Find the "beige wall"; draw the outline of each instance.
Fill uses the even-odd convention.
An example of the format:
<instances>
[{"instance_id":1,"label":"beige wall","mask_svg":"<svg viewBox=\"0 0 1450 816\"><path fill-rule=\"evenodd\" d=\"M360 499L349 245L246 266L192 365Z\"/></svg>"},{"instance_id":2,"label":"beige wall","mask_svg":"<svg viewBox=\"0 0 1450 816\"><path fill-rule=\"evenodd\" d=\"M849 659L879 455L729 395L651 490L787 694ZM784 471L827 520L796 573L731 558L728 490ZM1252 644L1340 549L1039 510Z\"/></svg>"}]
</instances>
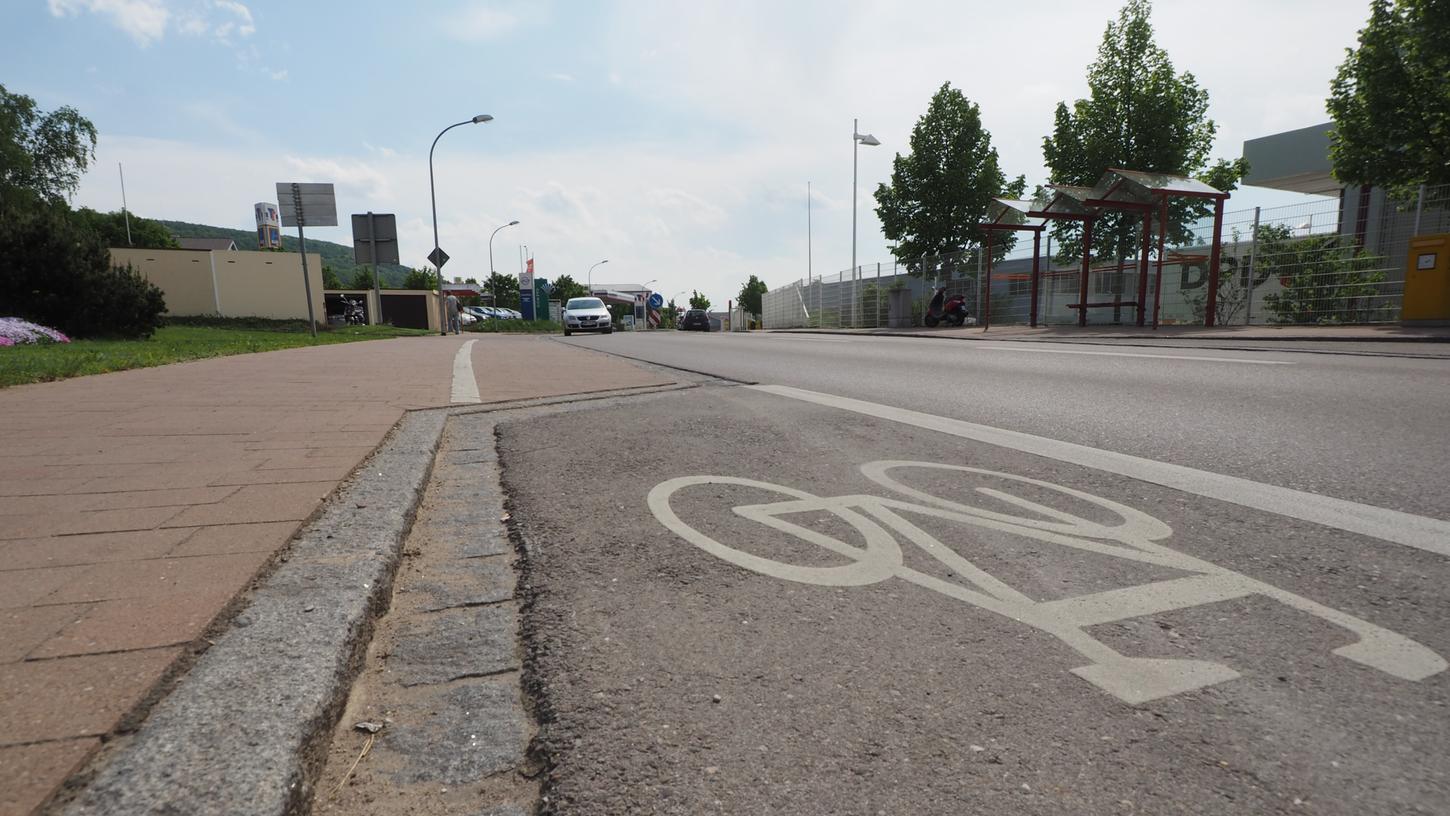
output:
<instances>
[{"instance_id":1,"label":"beige wall","mask_svg":"<svg viewBox=\"0 0 1450 816\"><path fill-rule=\"evenodd\" d=\"M164 291L169 314L178 315L220 315L230 317L307 318L307 300L304 294L300 256L294 253L167 250L111 248L112 261L118 264L130 263L142 275ZM315 318L320 322L325 319L320 254L308 253L308 271Z\"/></svg>"}]
</instances>

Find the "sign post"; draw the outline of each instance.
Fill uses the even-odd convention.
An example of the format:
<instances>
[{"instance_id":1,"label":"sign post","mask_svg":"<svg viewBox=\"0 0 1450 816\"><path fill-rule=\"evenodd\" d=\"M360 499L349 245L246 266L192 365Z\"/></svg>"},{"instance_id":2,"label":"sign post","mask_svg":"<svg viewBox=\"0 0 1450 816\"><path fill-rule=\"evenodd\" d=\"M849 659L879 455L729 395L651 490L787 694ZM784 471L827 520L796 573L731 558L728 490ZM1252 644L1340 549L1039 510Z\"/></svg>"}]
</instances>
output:
<instances>
[{"instance_id":1,"label":"sign post","mask_svg":"<svg viewBox=\"0 0 1450 816\"><path fill-rule=\"evenodd\" d=\"M400 264L400 256L398 247L395 215L369 213L351 215L355 262L361 265L371 264L373 268L375 307L374 324L382 323L379 263Z\"/></svg>"},{"instance_id":2,"label":"sign post","mask_svg":"<svg viewBox=\"0 0 1450 816\"><path fill-rule=\"evenodd\" d=\"M312 302L305 244L304 226L337 226L336 205L333 185L329 183L294 183L276 183L282 226L297 226L298 233L308 317L312 335L315 339L317 333L315 315Z\"/></svg>"}]
</instances>

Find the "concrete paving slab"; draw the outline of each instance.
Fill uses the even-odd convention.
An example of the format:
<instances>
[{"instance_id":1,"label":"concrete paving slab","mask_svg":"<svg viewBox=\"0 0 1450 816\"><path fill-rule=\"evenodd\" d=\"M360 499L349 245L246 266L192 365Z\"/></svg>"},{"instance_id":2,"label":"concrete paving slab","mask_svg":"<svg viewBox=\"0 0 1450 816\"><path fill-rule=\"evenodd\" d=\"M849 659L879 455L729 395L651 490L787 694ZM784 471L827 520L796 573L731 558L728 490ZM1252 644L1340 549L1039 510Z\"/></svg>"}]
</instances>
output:
<instances>
[{"instance_id":1,"label":"concrete paving slab","mask_svg":"<svg viewBox=\"0 0 1450 816\"><path fill-rule=\"evenodd\" d=\"M434 685L472 677L484 677L502 672L517 670L520 664L513 633L518 628L515 622L517 611L510 605L443 610L405 625L400 630L386 664L388 672L403 686Z\"/></svg>"},{"instance_id":2,"label":"concrete paving slab","mask_svg":"<svg viewBox=\"0 0 1450 816\"><path fill-rule=\"evenodd\" d=\"M57 784L57 778L63 779L80 766L99 746L101 740L94 738L79 738L22 746L0 747L0 779L5 779L5 784L0 786L0 814L28 814L43 803Z\"/></svg>"},{"instance_id":3,"label":"concrete paving slab","mask_svg":"<svg viewBox=\"0 0 1450 816\"><path fill-rule=\"evenodd\" d=\"M527 728L515 677L502 682L480 682L429 691L431 716L421 722L399 722L384 730L378 751L394 751L401 756L400 769L394 774L398 781L408 783L427 782L454 785L476 782L490 775L516 767L527 740Z\"/></svg>"},{"instance_id":4,"label":"concrete paving slab","mask_svg":"<svg viewBox=\"0 0 1450 816\"><path fill-rule=\"evenodd\" d=\"M0 721L8 724L0 737L0 746L84 736L104 735L111 732L125 715L161 678L180 653L179 649L165 648L114 655L83 656L58 659L0 664L0 686L8 691L0 700Z\"/></svg>"}]
</instances>

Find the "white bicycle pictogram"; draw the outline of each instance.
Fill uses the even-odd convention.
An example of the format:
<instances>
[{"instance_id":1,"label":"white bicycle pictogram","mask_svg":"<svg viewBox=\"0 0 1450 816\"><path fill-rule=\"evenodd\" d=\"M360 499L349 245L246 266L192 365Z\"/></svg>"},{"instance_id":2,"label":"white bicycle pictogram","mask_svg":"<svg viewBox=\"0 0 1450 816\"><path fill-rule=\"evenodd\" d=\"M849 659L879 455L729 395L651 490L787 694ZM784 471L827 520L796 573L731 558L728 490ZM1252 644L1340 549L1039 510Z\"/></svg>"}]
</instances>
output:
<instances>
[{"instance_id":1,"label":"white bicycle pictogram","mask_svg":"<svg viewBox=\"0 0 1450 816\"><path fill-rule=\"evenodd\" d=\"M1404 680L1419 681L1447 669L1447 661L1418 642L1351 615L1156 543L1173 535L1169 525L1137 509L1074 489L1017 475L957 465L906 461L875 461L859 467L868 479L909 500L862 494L826 498L776 484L744 478L702 475L676 478L658 484L648 494L648 505L660 523L689 543L732 564L771 577L820 586L865 586L895 577L1019 621L1056 636L1091 662L1070 672L1129 704L1136 704L1235 679L1240 673L1218 662L1190 659L1129 657L1086 634L1090 626L1254 595L1266 597L1351 631L1358 641L1332 650L1334 654ZM1056 545L1183 571L1193 575L1050 601L1035 601L983 570L908 520L902 513L931 517L1013 534ZM669 504L676 492L704 485L736 485L784 495L788 500L734 507L735 514L845 557L851 563L822 567L787 564L727 546L682 521ZM1034 515L1018 516L936 497L895 480L892 470L918 468L990 477L1040 488L1095 505L1120 520L1107 525L991 487L978 486L976 492ZM864 549L786 520L786 515L828 511L860 533ZM897 534L923 550L970 584L971 588L905 567Z\"/></svg>"}]
</instances>

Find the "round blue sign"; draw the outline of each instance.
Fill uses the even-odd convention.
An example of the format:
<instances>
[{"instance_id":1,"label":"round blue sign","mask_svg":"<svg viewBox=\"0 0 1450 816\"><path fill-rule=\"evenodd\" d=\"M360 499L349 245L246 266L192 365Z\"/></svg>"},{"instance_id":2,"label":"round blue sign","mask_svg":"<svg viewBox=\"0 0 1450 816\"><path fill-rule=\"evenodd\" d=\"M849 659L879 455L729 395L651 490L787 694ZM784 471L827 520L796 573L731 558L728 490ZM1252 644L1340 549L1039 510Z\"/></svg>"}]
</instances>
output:
<instances>
[{"instance_id":1,"label":"round blue sign","mask_svg":"<svg viewBox=\"0 0 1450 816\"><path fill-rule=\"evenodd\" d=\"M647 301L650 308L658 309L662 307L664 302L663 297L658 293L652 293Z\"/></svg>"}]
</instances>

